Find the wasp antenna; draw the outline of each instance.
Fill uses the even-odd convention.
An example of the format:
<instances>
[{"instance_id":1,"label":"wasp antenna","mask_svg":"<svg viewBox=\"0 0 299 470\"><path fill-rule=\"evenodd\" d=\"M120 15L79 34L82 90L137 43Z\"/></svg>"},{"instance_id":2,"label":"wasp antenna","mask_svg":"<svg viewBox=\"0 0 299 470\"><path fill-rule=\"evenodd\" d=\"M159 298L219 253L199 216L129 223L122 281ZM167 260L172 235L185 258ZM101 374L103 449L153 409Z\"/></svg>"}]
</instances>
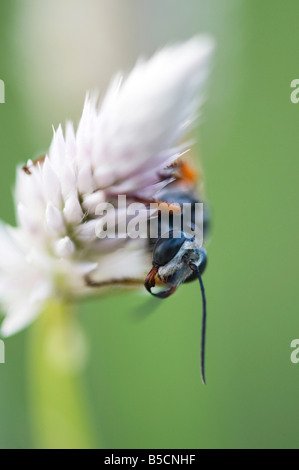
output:
<instances>
[{"instance_id":1,"label":"wasp antenna","mask_svg":"<svg viewBox=\"0 0 299 470\"><path fill-rule=\"evenodd\" d=\"M205 291L202 279L198 268L195 264L191 263L190 264L190 268L195 272L196 272L199 282L201 290L202 298L202 323L201 344L201 375L204 385L206 385L205 370L205 353L206 331L206 320L207 316L206 307L206 300Z\"/></svg>"}]
</instances>

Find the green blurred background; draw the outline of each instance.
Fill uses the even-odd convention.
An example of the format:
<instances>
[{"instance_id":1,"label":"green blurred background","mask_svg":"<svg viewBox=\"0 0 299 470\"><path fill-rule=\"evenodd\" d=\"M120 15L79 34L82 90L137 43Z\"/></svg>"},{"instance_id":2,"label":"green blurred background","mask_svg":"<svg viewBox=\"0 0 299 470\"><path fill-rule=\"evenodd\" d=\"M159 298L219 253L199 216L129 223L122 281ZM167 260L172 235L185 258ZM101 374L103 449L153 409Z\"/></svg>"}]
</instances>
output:
<instances>
[{"instance_id":1,"label":"green blurred background","mask_svg":"<svg viewBox=\"0 0 299 470\"><path fill-rule=\"evenodd\" d=\"M201 384L199 365L201 314L200 292L196 284L185 285L168 301L155 302L140 293L124 293L82 303L78 317L87 341L89 353L83 379L95 437L95 445L112 448L298 448L299 384L299 366L290 362L291 340L299 337L298 304L298 203L299 106L290 102L291 80L299 78L298 25L299 5L297 1L260 0L117 0L0 0L0 77L6 84L6 103L0 105L0 217L6 222L15 223L12 194L16 165L48 148L52 133L51 126L70 118L78 121L86 89L99 88L103 93L111 75L121 68L128 71L140 54L148 55L164 44L185 39L201 31L215 35L217 48L203 121L198 130L198 149L205 172L206 189L213 215L213 230L209 248L209 266L204 278L208 297L207 388ZM0 365L0 448L31 448L39 445L33 429L27 355L31 332L30 328L6 340L6 365Z\"/></svg>"}]
</instances>

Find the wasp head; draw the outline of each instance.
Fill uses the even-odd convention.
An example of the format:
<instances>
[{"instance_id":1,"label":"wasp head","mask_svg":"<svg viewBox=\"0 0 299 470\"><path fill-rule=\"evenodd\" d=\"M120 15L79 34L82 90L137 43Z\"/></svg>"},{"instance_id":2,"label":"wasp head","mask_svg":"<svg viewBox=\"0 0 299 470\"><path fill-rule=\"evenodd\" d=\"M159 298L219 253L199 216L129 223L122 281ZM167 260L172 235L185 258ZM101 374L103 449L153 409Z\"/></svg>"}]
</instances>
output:
<instances>
[{"instance_id":1,"label":"wasp head","mask_svg":"<svg viewBox=\"0 0 299 470\"><path fill-rule=\"evenodd\" d=\"M145 281L145 288L153 295L160 298L165 298L172 294L181 283L192 281L197 278L196 270L202 274L206 266L207 260L207 256L205 250L200 247L195 237L182 232L177 232L171 231L159 238L154 247L153 254L153 267L149 273ZM166 289L155 292L153 290L154 286L163 284L166 285Z\"/></svg>"}]
</instances>

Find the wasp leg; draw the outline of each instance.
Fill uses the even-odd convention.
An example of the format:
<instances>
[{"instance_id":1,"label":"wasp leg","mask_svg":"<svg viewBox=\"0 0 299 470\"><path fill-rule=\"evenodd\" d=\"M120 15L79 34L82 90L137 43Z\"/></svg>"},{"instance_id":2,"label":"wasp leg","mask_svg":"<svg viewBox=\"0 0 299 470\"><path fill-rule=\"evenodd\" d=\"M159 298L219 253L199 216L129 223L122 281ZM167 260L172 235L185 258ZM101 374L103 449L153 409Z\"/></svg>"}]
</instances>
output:
<instances>
[{"instance_id":1,"label":"wasp leg","mask_svg":"<svg viewBox=\"0 0 299 470\"><path fill-rule=\"evenodd\" d=\"M144 285L146 289L149 293L155 297L163 299L168 297L174 293L177 288L177 286L170 286L167 290L163 290L156 293L152 292L152 287L153 289L156 285L156 276L158 272L158 268L157 266L153 266L153 267L147 276L145 280ZM160 284L160 282L157 283Z\"/></svg>"},{"instance_id":2,"label":"wasp leg","mask_svg":"<svg viewBox=\"0 0 299 470\"><path fill-rule=\"evenodd\" d=\"M147 290L147 291L151 293L151 290L154 286L155 288L155 278L158 271L158 267L156 266L154 266L151 270L147 276L145 280L144 285Z\"/></svg>"},{"instance_id":3,"label":"wasp leg","mask_svg":"<svg viewBox=\"0 0 299 470\"><path fill-rule=\"evenodd\" d=\"M117 280L103 281L93 281L89 276L85 276L84 280L87 286L92 288L96 288L114 286L120 285L129 286L140 286L141 283L142 285L142 280L138 279L126 278Z\"/></svg>"}]
</instances>

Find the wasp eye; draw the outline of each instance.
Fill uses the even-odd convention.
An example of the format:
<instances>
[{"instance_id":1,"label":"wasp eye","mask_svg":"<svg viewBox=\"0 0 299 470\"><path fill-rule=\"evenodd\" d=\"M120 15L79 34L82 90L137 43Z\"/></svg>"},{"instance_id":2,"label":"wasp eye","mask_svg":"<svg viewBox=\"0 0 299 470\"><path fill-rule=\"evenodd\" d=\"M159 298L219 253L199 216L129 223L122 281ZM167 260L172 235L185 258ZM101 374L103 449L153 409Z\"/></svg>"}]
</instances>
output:
<instances>
[{"instance_id":1,"label":"wasp eye","mask_svg":"<svg viewBox=\"0 0 299 470\"><path fill-rule=\"evenodd\" d=\"M183 232L178 233L176 232L174 238L174 232L170 230L169 234L169 238L159 238L154 248L153 253L153 265L158 266L163 266L170 262L178 252L186 239L186 238Z\"/></svg>"}]
</instances>

